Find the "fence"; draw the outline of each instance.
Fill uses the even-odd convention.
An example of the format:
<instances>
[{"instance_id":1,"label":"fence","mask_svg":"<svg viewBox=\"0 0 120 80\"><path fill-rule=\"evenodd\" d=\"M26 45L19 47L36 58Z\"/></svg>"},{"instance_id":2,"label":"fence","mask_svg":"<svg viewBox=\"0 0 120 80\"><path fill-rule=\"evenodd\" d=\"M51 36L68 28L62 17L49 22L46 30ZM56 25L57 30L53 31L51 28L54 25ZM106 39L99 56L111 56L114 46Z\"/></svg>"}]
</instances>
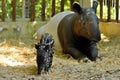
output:
<instances>
[{"instance_id":1,"label":"fence","mask_svg":"<svg viewBox=\"0 0 120 80\"><path fill-rule=\"evenodd\" d=\"M109 21L107 22L112 21L120 22L119 21L119 0L99 0L100 7L98 8L100 8L99 11L98 16L100 16L100 20L103 21ZM22 7L23 11L22 9L23 14L22 14L23 16L28 12L30 11L29 17L30 21L34 21L36 17L35 16L36 12L35 14L35 5L36 1L39 1L37 0L30 0L30 2L28 1L31 5L29 6L30 10L27 10L25 14L25 11L26 7L25 7L27 0L22 0L23 5L22 3L23 9ZM12 21L16 21L16 0L12 0L11 4L12 6ZM46 0L42 0L42 5L41 3L42 7L41 11L42 9L41 13L42 11L42 13L41 17L42 21L46 20L46 12L45 14L46 6ZM7 20L4 19L6 18L5 13L6 15L6 7L5 9L6 0L2 0L2 14L1 19L3 22ZM56 11L55 2L57 0L51 0L52 2L52 8L51 12L52 14L51 16L55 15L55 9ZM65 10L64 9L65 0L61 0L60 6L61 8L60 12L61 10L61 12ZM76 0L70 0L70 9L72 9L72 5L71 7L72 3ZM110 17L112 16L111 12L112 14L111 10L113 9L114 13L114 16L115 18ZM106 5L106 10L104 10L104 8ZM104 15L106 14L108 15L105 17L104 16ZM108 12L107 13L104 14L104 12Z\"/></svg>"},{"instance_id":2,"label":"fence","mask_svg":"<svg viewBox=\"0 0 120 80\"><path fill-rule=\"evenodd\" d=\"M106 21L111 22L109 21L114 21L119 22L119 0L100 0L100 19L101 21L105 21L105 18L104 20L103 17L104 13L103 15L104 12L102 11L106 11L102 9L105 9L102 7L106 6L107 8L107 20ZM114 14L115 18L113 20L111 17L112 13L111 15L112 12L112 8L114 10Z\"/></svg>"}]
</instances>

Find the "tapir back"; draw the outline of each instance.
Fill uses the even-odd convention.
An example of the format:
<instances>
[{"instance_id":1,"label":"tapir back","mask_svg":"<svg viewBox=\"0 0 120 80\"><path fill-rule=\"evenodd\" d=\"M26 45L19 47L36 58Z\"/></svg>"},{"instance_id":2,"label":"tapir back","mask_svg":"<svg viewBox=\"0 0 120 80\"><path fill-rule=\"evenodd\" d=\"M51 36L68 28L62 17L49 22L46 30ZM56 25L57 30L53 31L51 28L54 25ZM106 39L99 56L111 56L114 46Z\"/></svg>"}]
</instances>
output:
<instances>
[{"instance_id":1,"label":"tapir back","mask_svg":"<svg viewBox=\"0 0 120 80\"><path fill-rule=\"evenodd\" d=\"M50 33L53 37L55 40L55 49L60 50L61 50L61 47L58 39L58 35L57 32L58 26L61 20L66 16L75 12L70 11L64 11L66 12L62 12L57 14L53 17L51 18L49 22L40 28L39 29L37 34L38 42L40 41L41 37L42 34L46 33Z\"/></svg>"}]
</instances>

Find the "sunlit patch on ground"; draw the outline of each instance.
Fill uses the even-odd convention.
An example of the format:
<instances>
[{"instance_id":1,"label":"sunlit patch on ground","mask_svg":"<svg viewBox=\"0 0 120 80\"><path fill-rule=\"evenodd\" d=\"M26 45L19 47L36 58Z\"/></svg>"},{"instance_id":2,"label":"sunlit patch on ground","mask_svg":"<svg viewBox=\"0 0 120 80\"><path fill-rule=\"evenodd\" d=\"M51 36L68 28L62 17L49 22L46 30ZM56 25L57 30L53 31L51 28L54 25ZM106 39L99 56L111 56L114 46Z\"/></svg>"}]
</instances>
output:
<instances>
[{"instance_id":1,"label":"sunlit patch on ground","mask_svg":"<svg viewBox=\"0 0 120 80\"><path fill-rule=\"evenodd\" d=\"M5 57L4 55L0 55L0 64L11 66L17 66L21 65L20 66L24 64L21 62L15 62L11 60L10 59Z\"/></svg>"},{"instance_id":2,"label":"sunlit patch on ground","mask_svg":"<svg viewBox=\"0 0 120 80\"><path fill-rule=\"evenodd\" d=\"M109 38L102 33L101 36L101 41L105 42L109 42L110 41Z\"/></svg>"}]
</instances>

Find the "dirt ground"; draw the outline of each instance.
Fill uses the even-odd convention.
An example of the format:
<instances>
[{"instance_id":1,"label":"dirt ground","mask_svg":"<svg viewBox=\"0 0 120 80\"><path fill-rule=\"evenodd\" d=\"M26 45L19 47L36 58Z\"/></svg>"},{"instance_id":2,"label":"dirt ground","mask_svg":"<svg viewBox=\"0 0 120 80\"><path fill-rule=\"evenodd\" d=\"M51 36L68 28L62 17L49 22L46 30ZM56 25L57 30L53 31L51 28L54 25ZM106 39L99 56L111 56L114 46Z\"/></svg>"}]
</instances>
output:
<instances>
[{"instance_id":1,"label":"dirt ground","mask_svg":"<svg viewBox=\"0 0 120 80\"><path fill-rule=\"evenodd\" d=\"M65 55L62 53L56 50L53 58L53 64L51 68L50 73L49 75L45 75L43 71L41 75L37 75L36 56L36 51L34 47L34 45L36 42L36 40L32 38L10 38L4 39L6 38L0 37L0 44L0 80L120 80L120 36L117 37L112 37L111 39L110 37L108 42L104 41L100 41L98 44L99 51L99 55L101 58L102 59L94 62L89 61L87 58L86 58L79 61L72 59L69 55Z\"/></svg>"}]
</instances>

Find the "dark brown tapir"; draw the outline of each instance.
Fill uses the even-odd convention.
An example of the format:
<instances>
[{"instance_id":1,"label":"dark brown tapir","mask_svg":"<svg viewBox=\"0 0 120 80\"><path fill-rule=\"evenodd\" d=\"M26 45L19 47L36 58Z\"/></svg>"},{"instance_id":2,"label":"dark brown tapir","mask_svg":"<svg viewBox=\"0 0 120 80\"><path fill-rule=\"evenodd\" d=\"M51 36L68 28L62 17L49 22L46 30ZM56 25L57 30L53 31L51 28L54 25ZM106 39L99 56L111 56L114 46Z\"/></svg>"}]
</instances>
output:
<instances>
[{"instance_id":1,"label":"dark brown tapir","mask_svg":"<svg viewBox=\"0 0 120 80\"><path fill-rule=\"evenodd\" d=\"M74 3L73 5L74 11L67 11L56 14L54 17L52 17L48 23L40 28L37 35L38 37L38 41L40 41L41 37L44 33L48 33L52 34L55 40L55 49L60 50L58 49L62 49L63 53L70 54L73 58L77 59L81 58L81 55L83 55L87 56L90 60L95 61L98 56L98 49L96 43L100 41L101 39L99 27L99 21L97 16L96 15L96 11L98 3L97 1L93 1L93 5L92 8L82 8L78 3Z\"/></svg>"}]
</instances>

